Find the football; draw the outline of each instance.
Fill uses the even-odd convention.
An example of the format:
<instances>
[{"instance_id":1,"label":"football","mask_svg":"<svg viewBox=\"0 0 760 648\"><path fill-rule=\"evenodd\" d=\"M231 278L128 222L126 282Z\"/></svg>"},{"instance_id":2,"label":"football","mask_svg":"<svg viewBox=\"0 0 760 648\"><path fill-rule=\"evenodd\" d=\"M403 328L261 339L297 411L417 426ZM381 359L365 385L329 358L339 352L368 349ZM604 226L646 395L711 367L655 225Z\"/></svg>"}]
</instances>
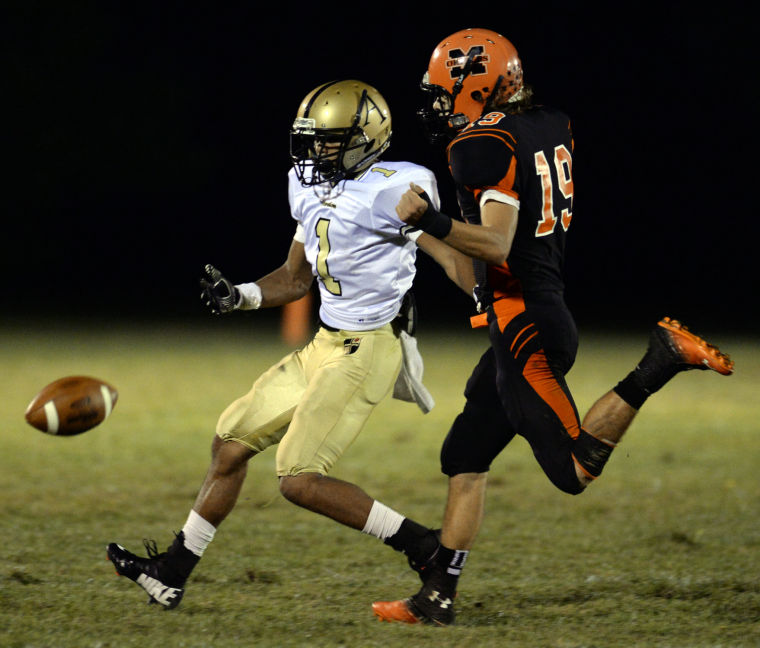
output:
<instances>
[{"instance_id":1,"label":"football","mask_svg":"<svg viewBox=\"0 0 760 648\"><path fill-rule=\"evenodd\" d=\"M26 409L25 418L30 425L44 433L60 436L71 436L80 434L102 423L111 413L118 397L117 389L100 379L84 376L70 376L56 380L45 387L35 396Z\"/></svg>"}]
</instances>

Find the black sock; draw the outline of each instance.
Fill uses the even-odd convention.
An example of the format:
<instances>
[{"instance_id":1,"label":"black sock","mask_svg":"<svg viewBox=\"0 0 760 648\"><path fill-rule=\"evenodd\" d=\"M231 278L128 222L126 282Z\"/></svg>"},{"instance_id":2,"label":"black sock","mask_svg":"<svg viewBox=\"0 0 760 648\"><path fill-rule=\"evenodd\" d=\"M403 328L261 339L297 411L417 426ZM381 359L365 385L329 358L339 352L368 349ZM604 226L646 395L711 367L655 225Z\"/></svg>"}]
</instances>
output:
<instances>
[{"instance_id":1,"label":"black sock","mask_svg":"<svg viewBox=\"0 0 760 648\"><path fill-rule=\"evenodd\" d=\"M666 331L660 327L655 327L650 335L649 345L645 354L634 370L615 387L614 391L627 403L637 410L641 407L648 397L660 389L680 371L688 367L679 361L678 353Z\"/></svg>"},{"instance_id":2,"label":"black sock","mask_svg":"<svg viewBox=\"0 0 760 648\"><path fill-rule=\"evenodd\" d=\"M434 551L437 546L437 538L432 530L406 517L397 532L393 535L385 539L384 543L390 546L397 551L402 552L414 560L422 560L428 557Z\"/></svg>"},{"instance_id":3,"label":"black sock","mask_svg":"<svg viewBox=\"0 0 760 648\"><path fill-rule=\"evenodd\" d=\"M679 367L665 357L661 349L654 349L650 348L633 371L615 386L614 391L627 403L638 411L649 396L661 389L669 380L678 373Z\"/></svg>"},{"instance_id":4,"label":"black sock","mask_svg":"<svg viewBox=\"0 0 760 648\"><path fill-rule=\"evenodd\" d=\"M650 394L642 385L636 374L636 369L628 374L628 376L619 382L613 389L626 403L638 411L647 399Z\"/></svg>"},{"instance_id":5,"label":"black sock","mask_svg":"<svg viewBox=\"0 0 760 648\"><path fill-rule=\"evenodd\" d=\"M185 547L184 542L184 533L181 532L176 536L174 541L167 551L167 566L179 577L186 580L201 558Z\"/></svg>"},{"instance_id":6,"label":"black sock","mask_svg":"<svg viewBox=\"0 0 760 648\"><path fill-rule=\"evenodd\" d=\"M428 582L428 584L439 589L443 595L453 598L456 592L459 578L468 555L470 551L451 549L441 545L435 558L436 566L436 573L435 578Z\"/></svg>"}]
</instances>

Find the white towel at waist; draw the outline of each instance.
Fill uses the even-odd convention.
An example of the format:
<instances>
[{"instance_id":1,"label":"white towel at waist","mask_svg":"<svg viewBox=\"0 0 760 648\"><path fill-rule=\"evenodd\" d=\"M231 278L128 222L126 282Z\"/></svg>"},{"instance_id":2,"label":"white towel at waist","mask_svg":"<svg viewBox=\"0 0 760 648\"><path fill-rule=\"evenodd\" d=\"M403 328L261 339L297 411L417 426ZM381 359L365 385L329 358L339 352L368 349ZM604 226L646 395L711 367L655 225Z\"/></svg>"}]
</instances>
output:
<instances>
[{"instance_id":1,"label":"white towel at waist","mask_svg":"<svg viewBox=\"0 0 760 648\"><path fill-rule=\"evenodd\" d=\"M403 355L402 366L393 390L393 398L409 402L415 402L424 413L428 413L435 405L434 399L422 382L424 367L422 357L418 350L416 338L410 335L405 331L400 331L400 338Z\"/></svg>"}]
</instances>

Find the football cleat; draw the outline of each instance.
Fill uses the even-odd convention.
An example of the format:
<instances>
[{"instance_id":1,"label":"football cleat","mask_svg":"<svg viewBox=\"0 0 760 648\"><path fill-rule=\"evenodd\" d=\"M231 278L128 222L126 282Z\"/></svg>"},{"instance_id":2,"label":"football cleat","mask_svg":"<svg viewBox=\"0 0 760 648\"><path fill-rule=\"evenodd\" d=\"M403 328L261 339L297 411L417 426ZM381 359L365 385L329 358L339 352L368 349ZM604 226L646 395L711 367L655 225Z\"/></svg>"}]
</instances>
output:
<instances>
[{"instance_id":1,"label":"football cleat","mask_svg":"<svg viewBox=\"0 0 760 648\"><path fill-rule=\"evenodd\" d=\"M439 626L446 626L453 623L455 614L453 604L456 597L456 591L444 584L445 578L444 572L440 566L431 567L426 575L426 581L418 593L406 599L393 601L377 601L372 604L373 613L382 621L393 621L410 624L422 623Z\"/></svg>"},{"instance_id":2,"label":"football cleat","mask_svg":"<svg viewBox=\"0 0 760 648\"><path fill-rule=\"evenodd\" d=\"M677 320L666 317L661 320L653 333L653 337L656 336L676 357L679 370L692 369L713 370L723 375L729 375L733 373L734 363L727 354L722 353L717 347L708 343L704 340L691 332Z\"/></svg>"},{"instance_id":3,"label":"football cleat","mask_svg":"<svg viewBox=\"0 0 760 648\"><path fill-rule=\"evenodd\" d=\"M143 541L148 555L146 559L128 551L118 543L110 543L107 548L107 557L114 564L117 574L127 577L145 590L149 596L149 603L157 603L168 609L172 609L179 605L184 593L184 586L189 572L186 568L184 576L177 568L177 560L171 560L180 553L192 554L184 546L184 535L181 531L167 551L161 554L157 551L155 541ZM195 560L189 559L190 564L198 561L194 555ZM187 556L183 559L187 562Z\"/></svg>"},{"instance_id":4,"label":"football cleat","mask_svg":"<svg viewBox=\"0 0 760 648\"><path fill-rule=\"evenodd\" d=\"M417 594L407 599L392 601L377 601L372 604L373 613L380 621L399 622L409 624L416 624L420 623L438 626L447 626L453 623L455 616L452 598L443 596L437 591L431 588L424 587Z\"/></svg>"},{"instance_id":5,"label":"football cleat","mask_svg":"<svg viewBox=\"0 0 760 648\"><path fill-rule=\"evenodd\" d=\"M408 604L409 598L404 600L386 601L377 601L372 604L372 609L374 614L380 621L397 622L412 624L421 623L421 619L415 616L410 610Z\"/></svg>"}]
</instances>

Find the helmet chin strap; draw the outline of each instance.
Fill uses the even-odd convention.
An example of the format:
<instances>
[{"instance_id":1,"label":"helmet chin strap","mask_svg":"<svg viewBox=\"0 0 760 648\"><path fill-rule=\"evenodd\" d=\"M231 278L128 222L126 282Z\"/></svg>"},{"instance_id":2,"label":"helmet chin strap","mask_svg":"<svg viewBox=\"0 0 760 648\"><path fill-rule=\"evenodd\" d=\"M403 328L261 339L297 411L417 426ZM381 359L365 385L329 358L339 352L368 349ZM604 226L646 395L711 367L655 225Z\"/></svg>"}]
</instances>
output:
<instances>
[{"instance_id":1,"label":"helmet chin strap","mask_svg":"<svg viewBox=\"0 0 760 648\"><path fill-rule=\"evenodd\" d=\"M455 83L452 89L452 112L456 97L461 92L465 79L470 75L477 54L471 51L468 55L467 59L463 67L462 72ZM504 79L503 75L499 75L494 85L485 102L481 115L491 111L493 104L498 92L502 85Z\"/></svg>"},{"instance_id":2,"label":"helmet chin strap","mask_svg":"<svg viewBox=\"0 0 760 648\"><path fill-rule=\"evenodd\" d=\"M461 73L454 84L452 91L452 111L454 106L455 100L458 95L461 91L465 80L470 75L477 53L471 50L469 52Z\"/></svg>"}]
</instances>

